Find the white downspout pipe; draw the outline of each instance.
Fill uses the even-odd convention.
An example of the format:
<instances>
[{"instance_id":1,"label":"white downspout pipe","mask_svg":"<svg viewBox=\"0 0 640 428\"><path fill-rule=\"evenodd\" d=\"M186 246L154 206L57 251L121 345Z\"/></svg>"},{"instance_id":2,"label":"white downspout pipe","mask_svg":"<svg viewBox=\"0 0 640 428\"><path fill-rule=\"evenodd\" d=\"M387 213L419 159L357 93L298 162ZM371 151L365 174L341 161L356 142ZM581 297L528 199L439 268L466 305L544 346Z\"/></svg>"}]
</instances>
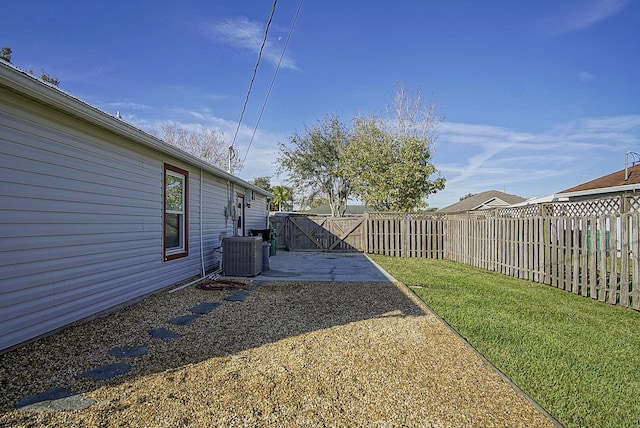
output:
<instances>
[{"instance_id":1,"label":"white downspout pipe","mask_svg":"<svg viewBox=\"0 0 640 428\"><path fill-rule=\"evenodd\" d=\"M204 252L203 233L203 175L203 171L204 170L200 169L200 193L199 197L200 201L200 206L199 208L200 212L199 216L200 236L200 248L201 270L201 276L205 276Z\"/></svg>"}]
</instances>

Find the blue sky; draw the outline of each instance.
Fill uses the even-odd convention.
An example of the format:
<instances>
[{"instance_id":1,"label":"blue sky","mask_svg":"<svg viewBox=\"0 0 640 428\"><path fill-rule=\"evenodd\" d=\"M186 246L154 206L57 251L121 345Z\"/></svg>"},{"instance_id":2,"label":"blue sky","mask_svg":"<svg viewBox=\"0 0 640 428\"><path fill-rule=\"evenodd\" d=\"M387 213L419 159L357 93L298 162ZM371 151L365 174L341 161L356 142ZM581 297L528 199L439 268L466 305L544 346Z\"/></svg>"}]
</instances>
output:
<instances>
[{"instance_id":1,"label":"blue sky","mask_svg":"<svg viewBox=\"0 0 640 428\"><path fill-rule=\"evenodd\" d=\"M273 173L279 143L327 114L338 114L346 123L356 114L381 112L400 81L436 100L444 117L435 146L434 163L448 181L445 189L427 200L431 206L442 207L458 201L462 195L494 189L529 197L547 195L623 168L625 150L640 152L640 2L631 0L446 1L424 0L406 1L304 0L278 0L269 35L235 145L245 163L238 175L247 180ZM272 4L272 0L220 1L18 1L4 0L0 44L13 48L12 64L39 73L42 69L61 80L60 87L80 98L145 130L171 120L184 126L216 127L230 144L238 123ZM299 6L300 11L253 142L248 146ZM285 178L273 176L272 183L280 183Z\"/></svg>"}]
</instances>

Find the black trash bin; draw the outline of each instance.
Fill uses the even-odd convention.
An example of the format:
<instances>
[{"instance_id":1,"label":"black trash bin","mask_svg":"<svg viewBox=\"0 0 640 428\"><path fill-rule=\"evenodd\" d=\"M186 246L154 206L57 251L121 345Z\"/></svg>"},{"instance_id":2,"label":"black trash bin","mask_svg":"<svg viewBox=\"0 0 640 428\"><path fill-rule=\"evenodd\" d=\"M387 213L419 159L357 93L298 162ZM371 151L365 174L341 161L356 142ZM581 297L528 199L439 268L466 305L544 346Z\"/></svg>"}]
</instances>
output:
<instances>
[{"instance_id":1,"label":"black trash bin","mask_svg":"<svg viewBox=\"0 0 640 428\"><path fill-rule=\"evenodd\" d=\"M269 242L263 242L262 245L262 272L266 272L270 269L269 262L269 252L270 246Z\"/></svg>"},{"instance_id":2,"label":"black trash bin","mask_svg":"<svg viewBox=\"0 0 640 428\"><path fill-rule=\"evenodd\" d=\"M261 236L264 243L265 242L270 242L271 240L271 235L272 229L250 229L250 232L251 236Z\"/></svg>"},{"instance_id":3,"label":"black trash bin","mask_svg":"<svg viewBox=\"0 0 640 428\"><path fill-rule=\"evenodd\" d=\"M250 229L251 236L261 236L263 241L262 246L262 271L269 271L269 262L271 233L271 229Z\"/></svg>"}]
</instances>

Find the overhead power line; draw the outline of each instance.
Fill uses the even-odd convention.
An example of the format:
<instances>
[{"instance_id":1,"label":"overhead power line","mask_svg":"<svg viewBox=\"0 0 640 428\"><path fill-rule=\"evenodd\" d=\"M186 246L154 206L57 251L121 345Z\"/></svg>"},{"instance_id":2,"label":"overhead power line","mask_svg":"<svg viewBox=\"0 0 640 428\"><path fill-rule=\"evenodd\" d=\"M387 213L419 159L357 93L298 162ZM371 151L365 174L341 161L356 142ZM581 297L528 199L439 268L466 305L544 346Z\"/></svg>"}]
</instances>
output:
<instances>
[{"instance_id":1,"label":"overhead power line","mask_svg":"<svg viewBox=\"0 0 640 428\"><path fill-rule=\"evenodd\" d=\"M304 0L300 0L300 2L295 14L294 18L284 45L280 58L273 76L271 81L260 112L255 126L248 146L244 157L242 163L246 160L253 141L270 95L279 70L284 57L293 31L299 15L301 8L303 4Z\"/></svg>"},{"instance_id":2,"label":"overhead power line","mask_svg":"<svg viewBox=\"0 0 640 428\"><path fill-rule=\"evenodd\" d=\"M258 68L261 58L264 47L266 43L268 33L275 11L277 0L274 0L272 8L269 19L267 23L263 37L262 43L259 51L257 60L254 68L253 73L246 96L238 123L232 140L231 147L235 146L235 143L248 102L252 88L257 72Z\"/></svg>"}]
</instances>

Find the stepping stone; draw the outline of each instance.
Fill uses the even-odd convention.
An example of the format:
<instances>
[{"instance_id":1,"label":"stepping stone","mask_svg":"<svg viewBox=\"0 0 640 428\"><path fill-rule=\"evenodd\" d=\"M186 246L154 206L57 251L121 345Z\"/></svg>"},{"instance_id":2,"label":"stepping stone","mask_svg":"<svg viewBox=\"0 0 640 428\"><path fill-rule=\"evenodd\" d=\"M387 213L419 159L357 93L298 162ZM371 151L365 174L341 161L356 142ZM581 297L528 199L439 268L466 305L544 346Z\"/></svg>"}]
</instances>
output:
<instances>
[{"instance_id":1,"label":"stepping stone","mask_svg":"<svg viewBox=\"0 0 640 428\"><path fill-rule=\"evenodd\" d=\"M77 376L79 378L89 377L95 380L105 380L113 378L117 376L121 376L128 372L131 366L129 364L117 363L113 363L90 370L84 372Z\"/></svg>"},{"instance_id":2,"label":"stepping stone","mask_svg":"<svg viewBox=\"0 0 640 428\"><path fill-rule=\"evenodd\" d=\"M24 411L31 411L50 412L70 410L80 410L85 409L96 403L96 401L85 397L73 391L64 388L56 387L47 390L41 393L23 398L16 405L16 409Z\"/></svg>"},{"instance_id":3,"label":"stepping stone","mask_svg":"<svg viewBox=\"0 0 640 428\"><path fill-rule=\"evenodd\" d=\"M151 337L165 341L177 338L181 337L180 336L179 334L172 332L163 328L156 328L158 329L153 329L148 331L151 336Z\"/></svg>"},{"instance_id":4,"label":"stepping stone","mask_svg":"<svg viewBox=\"0 0 640 428\"><path fill-rule=\"evenodd\" d=\"M191 312L197 314L207 314L217 308L221 304L218 302L205 302L193 307L188 309Z\"/></svg>"},{"instance_id":5,"label":"stepping stone","mask_svg":"<svg viewBox=\"0 0 640 428\"><path fill-rule=\"evenodd\" d=\"M202 315L198 314L192 314L190 315L186 315L177 317L170 320L168 322L172 324L179 325L189 325L191 324Z\"/></svg>"},{"instance_id":6,"label":"stepping stone","mask_svg":"<svg viewBox=\"0 0 640 428\"><path fill-rule=\"evenodd\" d=\"M244 301L248 296L249 295L247 291L243 290L238 290L233 292L224 299L227 301Z\"/></svg>"},{"instance_id":7,"label":"stepping stone","mask_svg":"<svg viewBox=\"0 0 640 428\"><path fill-rule=\"evenodd\" d=\"M147 354L147 346L140 346L132 347L127 346L123 347L115 347L110 350L109 355L120 358L129 358L133 357L140 356Z\"/></svg>"}]
</instances>

